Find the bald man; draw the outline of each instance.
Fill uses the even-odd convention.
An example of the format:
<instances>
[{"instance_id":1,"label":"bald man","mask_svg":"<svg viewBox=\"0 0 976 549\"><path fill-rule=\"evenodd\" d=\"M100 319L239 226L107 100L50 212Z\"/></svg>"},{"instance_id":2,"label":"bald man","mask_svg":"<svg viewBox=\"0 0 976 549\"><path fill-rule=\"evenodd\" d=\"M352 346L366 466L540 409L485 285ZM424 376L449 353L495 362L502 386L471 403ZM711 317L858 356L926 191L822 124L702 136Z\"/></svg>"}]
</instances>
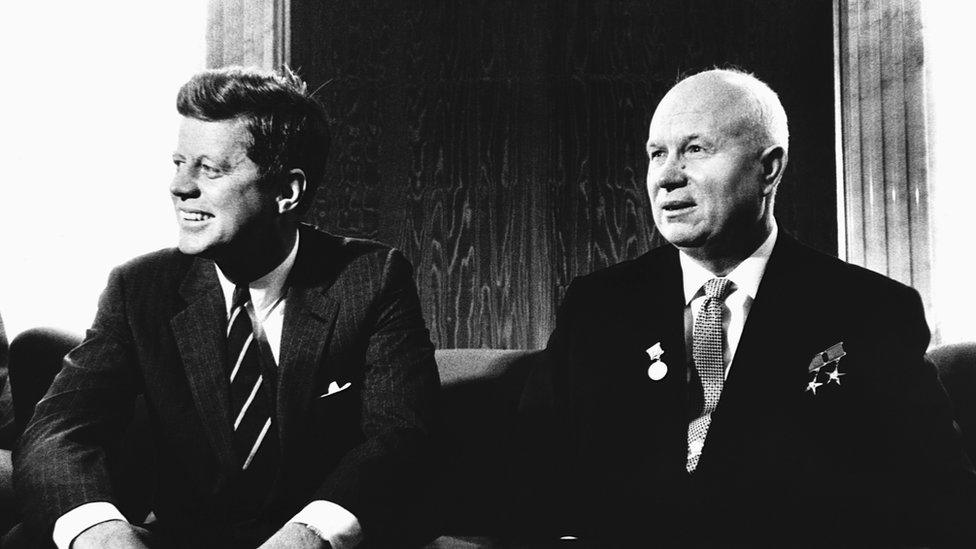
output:
<instances>
[{"instance_id":1,"label":"bald man","mask_svg":"<svg viewBox=\"0 0 976 549\"><path fill-rule=\"evenodd\" d=\"M568 290L546 350L547 365L535 373L552 385L553 414L536 441L554 451L543 461L555 476L548 516L559 532L626 546L809 545L970 544L976 508L976 474L960 446L947 398L923 356L930 338L919 295L911 288L805 247L778 226L773 213L775 195L788 161L788 120L776 93L758 79L738 71L712 70L679 81L660 102L649 128L647 188L657 229L669 243L638 258L576 279Z\"/></svg>"}]
</instances>

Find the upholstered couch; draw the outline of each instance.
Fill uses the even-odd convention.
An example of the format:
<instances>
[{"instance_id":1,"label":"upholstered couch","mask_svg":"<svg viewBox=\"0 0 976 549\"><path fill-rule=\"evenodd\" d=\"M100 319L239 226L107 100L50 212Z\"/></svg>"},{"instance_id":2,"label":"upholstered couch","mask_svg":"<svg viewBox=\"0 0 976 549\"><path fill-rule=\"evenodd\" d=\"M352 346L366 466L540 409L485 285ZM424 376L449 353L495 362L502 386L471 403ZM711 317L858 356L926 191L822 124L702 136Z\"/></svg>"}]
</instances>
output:
<instances>
[{"instance_id":1,"label":"upholstered couch","mask_svg":"<svg viewBox=\"0 0 976 549\"><path fill-rule=\"evenodd\" d=\"M962 436L964 446L971 460L976 461L976 342L967 342L941 346L928 351L927 358L936 366L941 381L951 401Z\"/></svg>"},{"instance_id":2,"label":"upholstered couch","mask_svg":"<svg viewBox=\"0 0 976 549\"><path fill-rule=\"evenodd\" d=\"M535 489L524 462L522 436L529 436L519 412L540 404L545 392L524 390L534 367L543 357L541 351L473 349L437 350L436 357L442 384L441 399L442 435L440 449L442 472L434 506L441 519L440 530L444 534L428 548L487 547L516 547L538 546L539 533L532 523L531 510L525 507L527 491Z\"/></svg>"},{"instance_id":3,"label":"upholstered couch","mask_svg":"<svg viewBox=\"0 0 976 549\"><path fill-rule=\"evenodd\" d=\"M500 546L498 539L522 535L510 525L521 523L517 493L526 486L517 464L517 413L527 377L541 352L474 349L437 350L436 358L442 383L441 432L438 448L441 474L435 487L417 507L417 511L436 517L437 531L451 533L431 543L431 548ZM21 333L10 344L10 374L17 423L21 430L33 412L34 407L60 369L62 357L81 340L79 335L48 328L37 328ZM129 516L145 516L151 489L144 469L133 468L133 463L151 463L154 452L148 437L138 436L137 428L132 430L118 462L121 485L129 492L122 499L130 502L130 508L122 510ZM140 425L146 412L141 402L137 402L134 425Z\"/></svg>"},{"instance_id":4,"label":"upholstered couch","mask_svg":"<svg viewBox=\"0 0 976 549\"><path fill-rule=\"evenodd\" d=\"M525 494L541 488L527 475L520 437L533 435L525 429L523 412L546 404L546 388L532 380L533 367L545 358L540 351L472 349L437 350L436 356L443 389L441 393L441 437L438 447L441 475L428 500L418 504L417 511L436 515L438 532L444 534L428 545L428 549L461 548L545 547L568 544L583 548L582 542L564 542L533 529L531 509L524 507ZM18 423L25 423L38 399L60 367L61 357L80 340L78 336L55 330L35 329L21 334L10 343L10 374ZM955 408L967 450L976 458L976 342L941 347L931 351L927 357L937 368ZM129 469L121 472L133 480L125 484L136 493L145 488L137 471ZM145 455L153 453L138 440L127 452ZM134 513L140 511L138 497Z\"/></svg>"}]
</instances>

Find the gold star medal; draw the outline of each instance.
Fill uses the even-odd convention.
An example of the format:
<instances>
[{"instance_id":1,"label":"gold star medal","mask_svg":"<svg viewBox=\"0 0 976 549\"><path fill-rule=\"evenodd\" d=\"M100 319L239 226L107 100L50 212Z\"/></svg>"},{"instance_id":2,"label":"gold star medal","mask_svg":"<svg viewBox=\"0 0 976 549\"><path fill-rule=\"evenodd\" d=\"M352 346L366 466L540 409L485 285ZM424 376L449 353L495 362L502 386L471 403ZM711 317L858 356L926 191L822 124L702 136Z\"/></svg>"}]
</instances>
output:
<instances>
[{"instance_id":1,"label":"gold star medal","mask_svg":"<svg viewBox=\"0 0 976 549\"><path fill-rule=\"evenodd\" d=\"M834 362L835 366L834 370L828 373L828 379L827 383L835 382L839 385L841 385L840 377L847 374L840 372L839 367L839 359L838 362Z\"/></svg>"},{"instance_id":2,"label":"gold star medal","mask_svg":"<svg viewBox=\"0 0 976 549\"><path fill-rule=\"evenodd\" d=\"M807 385L805 391L816 395L818 388L835 382L841 386L841 376L846 375L840 371L840 360L846 356L843 342L839 342L815 355L808 366L808 371L811 375L811 379ZM826 380L822 382L818 381L818 377L822 379L821 372L826 375ZM823 367L829 367L833 367L832 371L828 371Z\"/></svg>"},{"instance_id":3,"label":"gold star medal","mask_svg":"<svg viewBox=\"0 0 976 549\"><path fill-rule=\"evenodd\" d=\"M816 391L818 387L824 384L817 381L815 376L807 385L806 390L813 393L813 395L816 395Z\"/></svg>"}]
</instances>

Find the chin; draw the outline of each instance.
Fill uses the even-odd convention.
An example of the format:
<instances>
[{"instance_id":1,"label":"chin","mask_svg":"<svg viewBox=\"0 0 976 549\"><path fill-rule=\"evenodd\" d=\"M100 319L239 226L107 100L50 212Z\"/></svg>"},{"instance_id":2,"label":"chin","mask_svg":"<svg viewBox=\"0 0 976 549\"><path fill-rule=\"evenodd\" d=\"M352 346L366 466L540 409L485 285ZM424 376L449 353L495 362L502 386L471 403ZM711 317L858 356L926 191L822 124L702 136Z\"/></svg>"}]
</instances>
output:
<instances>
[{"instance_id":1,"label":"chin","mask_svg":"<svg viewBox=\"0 0 976 549\"><path fill-rule=\"evenodd\" d=\"M664 239L673 245L680 247L693 247L697 245L701 239L699 235L691 232L682 227L669 226L659 230Z\"/></svg>"},{"instance_id":2,"label":"chin","mask_svg":"<svg viewBox=\"0 0 976 549\"><path fill-rule=\"evenodd\" d=\"M201 242L196 239L190 238L180 238L177 247L180 252L189 255L197 255L206 257L208 251L212 248L207 242Z\"/></svg>"},{"instance_id":3,"label":"chin","mask_svg":"<svg viewBox=\"0 0 976 549\"><path fill-rule=\"evenodd\" d=\"M185 244L181 242L177 245L178 250L182 253L188 255L199 255L202 249L196 246Z\"/></svg>"}]
</instances>

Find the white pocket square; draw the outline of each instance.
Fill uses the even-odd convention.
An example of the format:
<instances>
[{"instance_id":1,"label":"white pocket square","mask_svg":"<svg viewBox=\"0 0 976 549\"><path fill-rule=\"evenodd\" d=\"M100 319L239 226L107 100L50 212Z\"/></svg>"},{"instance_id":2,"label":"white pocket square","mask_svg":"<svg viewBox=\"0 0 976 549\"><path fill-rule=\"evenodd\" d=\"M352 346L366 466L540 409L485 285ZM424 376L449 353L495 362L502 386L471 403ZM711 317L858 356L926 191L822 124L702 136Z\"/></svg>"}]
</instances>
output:
<instances>
[{"instance_id":1,"label":"white pocket square","mask_svg":"<svg viewBox=\"0 0 976 549\"><path fill-rule=\"evenodd\" d=\"M351 382L347 382L340 387L336 381L332 381L328 387L328 389L326 393L319 396L318 398L322 398L333 395L339 392L347 389L351 386Z\"/></svg>"}]
</instances>

